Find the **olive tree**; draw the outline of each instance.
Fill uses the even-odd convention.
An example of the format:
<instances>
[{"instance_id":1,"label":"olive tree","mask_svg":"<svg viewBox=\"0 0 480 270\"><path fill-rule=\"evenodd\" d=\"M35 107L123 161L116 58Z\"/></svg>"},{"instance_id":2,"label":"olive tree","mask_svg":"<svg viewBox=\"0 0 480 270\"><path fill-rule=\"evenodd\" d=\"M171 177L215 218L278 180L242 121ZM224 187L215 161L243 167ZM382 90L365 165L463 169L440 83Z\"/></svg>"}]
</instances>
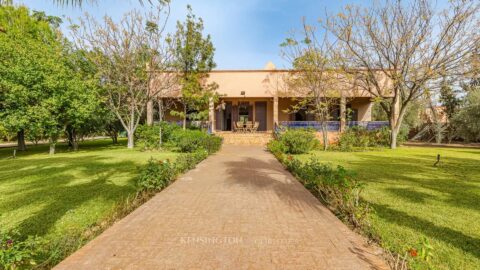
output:
<instances>
[{"instance_id":1,"label":"olive tree","mask_svg":"<svg viewBox=\"0 0 480 270\"><path fill-rule=\"evenodd\" d=\"M134 134L144 113L147 102L156 96L162 87L157 88L151 87L152 69L159 71L168 69L169 50L164 46L166 43L164 33L170 11L168 1L163 1L156 7L144 14L136 10L126 13L117 23L109 16L104 17L103 22L99 22L88 14L79 19L80 24L72 24L71 28L75 43L78 47L87 52L86 56L95 64L97 71L97 77L101 86L105 91L108 106L118 119L127 133L128 141L128 148L134 148Z\"/></svg>"},{"instance_id":2,"label":"olive tree","mask_svg":"<svg viewBox=\"0 0 480 270\"><path fill-rule=\"evenodd\" d=\"M395 148L397 144L397 137L405 115L411 103L425 96L425 91L431 89L430 84L437 82L446 74L452 76L465 73L464 64L468 59L473 49L479 40L479 2L474 0L452 0L444 10L436 10L433 0L414 0L410 1L394 0L382 0L367 8L362 8L358 6L346 6L344 11L334 16L330 16L322 25L335 36L341 49L341 56L343 69L355 77L357 85L374 96L388 116L391 130L391 148Z\"/></svg>"},{"instance_id":3,"label":"olive tree","mask_svg":"<svg viewBox=\"0 0 480 270\"><path fill-rule=\"evenodd\" d=\"M282 50L282 56L291 64L294 71L283 77L286 86L284 91L290 92L291 95L299 98L297 103L289 108L289 111L295 112L299 110L304 110L315 117L316 121L320 121L323 140L323 145L325 151L328 147L328 125L327 121L331 121L333 108L338 104L339 99L342 95L342 90L348 84L344 76L342 76L340 71L335 69L337 64L336 56L333 47L328 41L328 35L323 35L317 36L316 30L313 26L306 24L304 19L302 30L298 33L294 33L281 44Z\"/></svg>"}]
</instances>

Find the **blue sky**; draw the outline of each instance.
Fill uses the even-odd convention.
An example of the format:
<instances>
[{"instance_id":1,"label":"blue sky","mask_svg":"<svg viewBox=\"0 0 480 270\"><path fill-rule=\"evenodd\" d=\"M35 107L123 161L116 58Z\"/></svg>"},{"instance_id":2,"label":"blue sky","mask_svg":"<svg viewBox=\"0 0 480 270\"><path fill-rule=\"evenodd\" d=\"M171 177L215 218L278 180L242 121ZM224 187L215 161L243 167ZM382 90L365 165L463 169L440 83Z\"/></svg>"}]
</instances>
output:
<instances>
[{"instance_id":1,"label":"blue sky","mask_svg":"<svg viewBox=\"0 0 480 270\"><path fill-rule=\"evenodd\" d=\"M309 22L315 22L319 17L323 17L326 11L333 13L338 13L344 5L353 3L367 5L371 1L350 0L230 0L172 0L171 7L172 12L167 28L169 32L174 32L177 19L184 21L187 3L191 5L195 14L203 18L205 26L205 33L211 34L214 45L216 49L215 60L217 64L217 69L262 69L267 62L271 61L279 68L284 68L289 66L280 55L280 49L279 44L287 37L289 32L300 27L302 17L306 17ZM94 3L87 3L82 8L74 7L64 7L56 5L51 0L21 0L15 2L23 3L32 9L45 11L48 15L64 16L72 18L79 18L85 11L98 18L102 17L106 14L114 18L119 18L126 12L135 8L140 9L142 8L137 0L99 0Z\"/></svg>"}]
</instances>

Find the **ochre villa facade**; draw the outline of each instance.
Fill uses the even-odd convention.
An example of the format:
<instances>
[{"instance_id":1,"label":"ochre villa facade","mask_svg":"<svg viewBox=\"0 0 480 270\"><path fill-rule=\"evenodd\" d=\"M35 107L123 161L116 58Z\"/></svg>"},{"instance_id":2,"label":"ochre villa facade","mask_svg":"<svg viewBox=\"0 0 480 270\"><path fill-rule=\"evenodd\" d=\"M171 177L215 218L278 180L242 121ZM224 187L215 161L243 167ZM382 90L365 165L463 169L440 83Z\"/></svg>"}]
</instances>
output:
<instances>
[{"instance_id":1,"label":"ochre villa facade","mask_svg":"<svg viewBox=\"0 0 480 270\"><path fill-rule=\"evenodd\" d=\"M226 132L235 130L235 122L243 121L258 122L258 132L272 132L276 126L310 126L314 127L316 122L314 116L305 110L291 111L292 106L301 98L285 86L285 78L293 71L287 70L276 70L273 64L268 63L264 70L217 70L210 72L208 82L215 82L218 86L217 91L220 97L217 103L211 102L208 121L211 132ZM343 130L347 125L385 125L386 123L372 122L372 111L373 103L371 93L353 89L346 89L336 96L337 101L331 109L331 121L329 121L329 130L334 132ZM147 107L147 122L153 122L153 107L151 102ZM167 110L164 120L180 122L181 118L173 116Z\"/></svg>"}]
</instances>

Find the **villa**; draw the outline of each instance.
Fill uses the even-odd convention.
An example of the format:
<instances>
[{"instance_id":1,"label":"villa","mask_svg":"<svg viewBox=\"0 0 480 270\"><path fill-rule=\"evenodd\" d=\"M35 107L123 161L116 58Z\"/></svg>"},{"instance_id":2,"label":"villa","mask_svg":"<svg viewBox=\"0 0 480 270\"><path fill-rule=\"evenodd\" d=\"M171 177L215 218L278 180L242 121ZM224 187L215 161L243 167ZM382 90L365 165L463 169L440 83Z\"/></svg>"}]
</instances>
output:
<instances>
[{"instance_id":1,"label":"villa","mask_svg":"<svg viewBox=\"0 0 480 270\"><path fill-rule=\"evenodd\" d=\"M257 123L256 132L270 134L277 126L296 127L309 127L319 129L320 122L315 121L314 116L303 109L296 111L288 110L302 97L288 90L283 79L293 71L276 69L270 61L263 70L215 70L210 72L208 81L218 84L217 92L220 96L219 102L210 102L209 120L211 132L226 136L236 130L236 123ZM334 136L349 126L360 125L373 129L389 124L383 121L372 121L372 113L373 101L370 93L352 87L342 92L341 96L335 97L338 101L331 109L332 120L328 122L328 129ZM147 107L147 122L153 122L153 104L149 103ZM183 119L173 116L167 111L165 115L165 120L178 122ZM176 104L177 110L180 105Z\"/></svg>"}]
</instances>

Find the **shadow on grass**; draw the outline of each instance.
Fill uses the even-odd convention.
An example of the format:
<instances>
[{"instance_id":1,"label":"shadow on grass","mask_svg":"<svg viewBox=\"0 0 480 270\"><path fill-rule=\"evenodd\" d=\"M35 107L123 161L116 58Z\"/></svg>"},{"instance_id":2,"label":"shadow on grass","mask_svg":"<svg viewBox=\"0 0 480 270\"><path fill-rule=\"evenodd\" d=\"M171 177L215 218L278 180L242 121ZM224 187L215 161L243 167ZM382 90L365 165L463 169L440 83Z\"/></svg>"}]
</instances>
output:
<instances>
[{"instance_id":1,"label":"shadow on grass","mask_svg":"<svg viewBox=\"0 0 480 270\"><path fill-rule=\"evenodd\" d=\"M123 139L119 139L119 144L112 144L112 141L108 139L99 139L97 140L87 141L79 143L79 149L76 153L88 152L92 151L96 151L104 149L115 149L122 148L126 146L126 141ZM37 154L48 154L49 150L49 144L40 144L38 145L28 145L26 151L16 151L17 157L26 157ZM17 147L9 147L7 148L0 148L0 160L10 158L13 156L13 151ZM56 153L62 153L73 152L71 148L67 144L63 142L59 142L56 146Z\"/></svg>"},{"instance_id":2,"label":"shadow on grass","mask_svg":"<svg viewBox=\"0 0 480 270\"><path fill-rule=\"evenodd\" d=\"M454 246L479 258L480 258L480 239L473 237L443 226L439 226L432 222L413 216L407 214L401 211L393 209L386 205L371 203L378 216L387 221L404 227L408 227L414 230L422 233L430 237Z\"/></svg>"},{"instance_id":3,"label":"shadow on grass","mask_svg":"<svg viewBox=\"0 0 480 270\"><path fill-rule=\"evenodd\" d=\"M425 189L429 189L436 192L447 195L442 201L449 204L453 207L461 207L480 211L480 177L480 161L477 159L445 156L438 167L433 167L433 155L411 155L408 157L399 157L399 156L387 158L383 156L367 155L362 155L360 160L354 161L350 163L350 167L359 173L365 183L376 183L384 185L388 185L387 190L396 196L404 198L414 202L422 203L428 198L434 198L434 196L414 190L418 187Z\"/></svg>"},{"instance_id":4,"label":"shadow on grass","mask_svg":"<svg viewBox=\"0 0 480 270\"><path fill-rule=\"evenodd\" d=\"M88 155L69 157L48 157L42 156L25 159L20 158L11 162L0 163L0 189L5 197L0 206L0 212L5 213L9 211L26 211L26 218L16 227L22 235L34 234L41 236L47 234L61 218L69 214L84 216L88 220L98 213L75 213L81 205L93 199L100 199L104 201L116 202L135 191L133 183L133 177L128 178L132 171L136 169L136 164L132 161L123 161L113 162L107 157L92 154ZM120 185L113 182L116 177L127 177L125 181L122 180ZM40 210L31 210L36 208Z\"/></svg>"}]
</instances>

